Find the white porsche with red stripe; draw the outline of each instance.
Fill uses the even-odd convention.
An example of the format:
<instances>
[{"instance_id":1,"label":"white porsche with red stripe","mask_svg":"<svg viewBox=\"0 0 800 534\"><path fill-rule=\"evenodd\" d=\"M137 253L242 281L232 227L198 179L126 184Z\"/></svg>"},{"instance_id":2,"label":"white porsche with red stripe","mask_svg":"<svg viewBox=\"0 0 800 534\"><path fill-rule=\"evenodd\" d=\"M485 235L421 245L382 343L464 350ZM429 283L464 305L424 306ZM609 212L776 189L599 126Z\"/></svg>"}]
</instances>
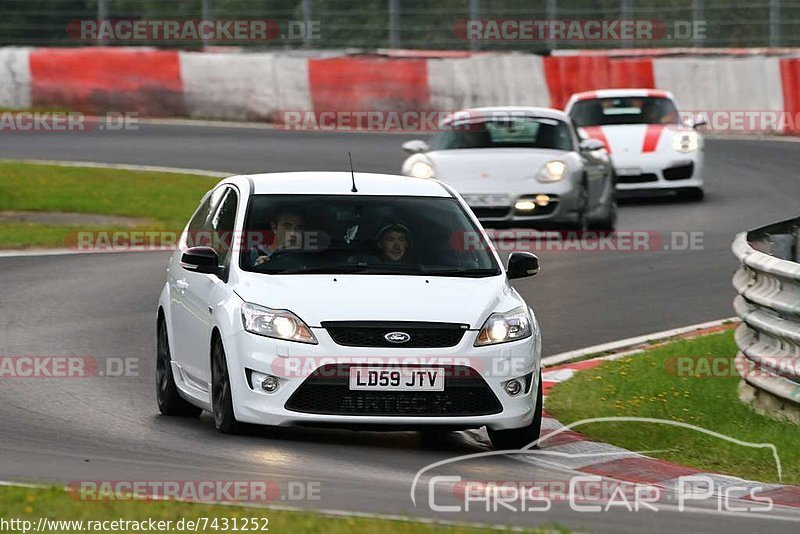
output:
<instances>
[{"instance_id":1,"label":"white porsche with red stripe","mask_svg":"<svg viewBox=\"0 0 800 534\"><path fill-rule=\"evenodd\" d=\"M606 146L616 173L616 191L621 192L676 192L682 196L698 199L703 197L703 155L704 149L702 136L694 129L701 125L681 122L676 102L670 92L648 89L614 89L584 92L573 94L567 104L566 111L582 137L599 140Z\"/></svg>"}]
</instances>

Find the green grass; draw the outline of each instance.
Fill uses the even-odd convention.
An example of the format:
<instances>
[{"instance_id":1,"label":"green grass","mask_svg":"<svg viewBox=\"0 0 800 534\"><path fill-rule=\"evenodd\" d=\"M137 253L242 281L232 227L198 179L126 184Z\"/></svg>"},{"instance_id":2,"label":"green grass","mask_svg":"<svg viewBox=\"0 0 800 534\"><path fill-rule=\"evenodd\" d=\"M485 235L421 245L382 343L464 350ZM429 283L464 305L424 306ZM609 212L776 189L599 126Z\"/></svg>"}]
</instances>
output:
<instances>
[{"instance_id":1,"label":"green grass","mask_svg":"<svg viewBox=\"0 0 800 534\"><path fill-rule=\"evenodd\" d=\"M35 529L39 519L96 521L124 519L129 520L172 520L172 532L181 532L174 527L180 520L195 520L202 518L227 518L230 526L236 518L240 525L243 519L257 518L259 527L263 526L262 518L267 518L270 532L341 534L355 532L362 534L406 533L411 534L464 534L478 532L475 528L464 526L457 527L397 520L323 516L319 514L271 510L262 508L208 505L204 504L168 501L114 500L83 502L77 500L61 488L33 489L14 487L0 487L0 518L30 520ZM197 532L219 532L210 527L203 529L203 523ZM62 526L57 532L62 533L79 532ZM529 532L553 532L553 530L530 530ZM560 527L556 532L568 532Z\"/></svg>"},{"instance_id":2,"label":"green grass","mask_svg":"<svg viewBox=\"0 0 800 534\"><path fill-rule=\"evenodd\" d=\"M771 419L758 414L738 399L737 389L739 378L732 366L726 376L710 376L706 369L694 363L688 372L676 373L676 357L697 356L720 358L732 362L736 349L732 331L672 343L632 357L604 363L599 367L577 373L572 379L555 387L548 396L546 406L548 412L565 424L588 418L616 416L648 417L688 423L750 443L770 443L776 446L783 470L783 483L800 484L800 456L796 453L800 438L800 427L790 423ZM739 445L695 431L667 425L635 422L606 422L583 425L576 430L593 438L636 451L667 450L647 455L706 470L767 482L779 482L773 454L767 449L756 449Z\"/></svg>"},{"instance_id":3,"label":"green grass","mask_svg":"<svg viewBox=\"0 0 800 534\"><path fill-rule=\"evenodd\" d=\"M53 211L143 218L142 224L127 230L181 230L201 198L216 182L216 178L186 174L45 165L13 162L0 162L0 211ZM4 223L0 229L0 248L47 247L63 247L66 236L78 230L92 229L87 227L46 225L33 223ZM113 227L93 229L110 231L121 229Z\"/></svg>"}]
</instances>

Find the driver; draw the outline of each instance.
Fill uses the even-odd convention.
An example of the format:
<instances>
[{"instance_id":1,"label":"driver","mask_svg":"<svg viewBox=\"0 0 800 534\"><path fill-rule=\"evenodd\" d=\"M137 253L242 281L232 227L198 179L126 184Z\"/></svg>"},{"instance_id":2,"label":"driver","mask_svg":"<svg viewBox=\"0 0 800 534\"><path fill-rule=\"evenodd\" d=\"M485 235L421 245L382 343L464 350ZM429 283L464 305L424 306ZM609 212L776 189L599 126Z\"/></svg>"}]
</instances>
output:
<instances>
[{"instance_id":1,"label":"driver","mask_svg":"<svg viewBox=\"0 0 800 534\"><path fill-rule=\"evenodd\" d=\"M380 253L382 260L389 262L400 262L405 260L411 245L410 234L409 229L404 225L397 223L393 223L382 228L378 233L376 237L376 243Z\"/></svg>"},{"instance_id":2,"label":"driver","mask_svg":"<svg viewBox=\"0 0 800 534\"><path fill-rule=\"evenodd\" d=\"M285 209L280 211L276 219L270 223L271 230L274 237L271 243L264 245L259 245L251 253L254 258L253 265L257 266L269 261L272 256L278 251L288 249L296 248L300 246L302 242L302 235L305 225L305 219L302 213L296 210L290 209Z\"/></svg>"}]
</instances>

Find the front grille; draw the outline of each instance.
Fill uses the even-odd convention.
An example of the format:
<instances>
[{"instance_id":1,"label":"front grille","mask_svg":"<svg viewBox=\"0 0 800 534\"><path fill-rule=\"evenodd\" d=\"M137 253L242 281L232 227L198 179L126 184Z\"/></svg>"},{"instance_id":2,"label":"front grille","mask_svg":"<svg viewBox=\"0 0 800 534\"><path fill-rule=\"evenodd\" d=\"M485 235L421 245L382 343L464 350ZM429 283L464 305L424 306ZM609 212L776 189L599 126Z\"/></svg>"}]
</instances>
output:
<instances>
[{"instance_id":1,"label":"front grille","mask_svg":"<svg viewBox=\"0 0 800 534\"><path fill-rule=\"evenodd\" d=\"M643 173L641 174L630 175L616 176L616 183L637 183L658 182L658 176L653 173Z\"/></svg>"},{"instance_id":2,"label":"front grille","mask_svg":"<svg viewBox=\"0 0 800 534\"><path fill-rule=\"evenodd\" d=\"M694 166L693 162L689 163L684 165L667 168L663 170L663 175L666 180L682 180L692 178Z\"/></svg>"},{"instance_id":3,"label":"front grille","mask_svg":"<svg viewBox=\"0 0 800 534\"><path fill-rule=\"evenodd\" d=\"M367 321L351 322L322 322L321 325L338 345L357 347L428 348L435 348L452 347L458 344L468 329L468 325L448 323L410 322L379 322ZM390 342L384 337L391 332L403 332L409 336L408 341L402 343Z\"/></svg>"},{"instance_id":4,"label":"front grille","mask_svg":"<svg viewBox=\"0 0 800 534\"><path fill-rule=\"evenodd\" d=\"M352 364L328 364L314 371L295 392L286 403L285 408L291 411L315 414L370 416L471 416L495 414L502 411L502 406L486 382L474 369L464 366L439 366L445 368L445 383L443 391L414 392L402 391L350 391L349 386L349 371Z\"/></svg>"},{"instance_id":5,"label":"front grille","mask_svg":"<svg viewBox=\"0 0 800 534\"><path fill-rule=\"evenodd\" d=\"M497 218L505 218L509 215L510 207L471 207L471 209L475 215L478 219Z\"/></svg>"}]
</instances>

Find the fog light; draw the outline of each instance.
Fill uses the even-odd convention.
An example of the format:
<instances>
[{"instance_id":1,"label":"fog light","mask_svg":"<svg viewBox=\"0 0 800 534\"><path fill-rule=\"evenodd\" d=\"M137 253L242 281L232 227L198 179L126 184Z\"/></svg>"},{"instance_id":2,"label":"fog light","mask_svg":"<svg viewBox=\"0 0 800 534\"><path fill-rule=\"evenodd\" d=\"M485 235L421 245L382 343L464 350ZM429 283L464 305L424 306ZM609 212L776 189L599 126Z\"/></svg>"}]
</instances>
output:
<instances>
[{"instance_id":1,"label":"fog light","mask_svg":"<svg viewBox=\"0 0 800 534\"><path fill-rule=\"evenodd\" d=\"M536 205L534 201L527 199L518 200L515 204L515 209L521 211L530 211L535 209Z\"/></svg>"},{"instance_id":2,"label":"fog light","mask_svg":"<svg viewBox=\"0 0 800 534\"><path fill-rule=\"evenodd\" d=\"M277 388L279 384L279 380L275 377L268 374L261 382L261 387L265 392L269 393L274 392Z\"/></svg>"},{"instance_id":3,"label":"fog light","mask_svg":"<svg viewBox=\"0 0 800 534\"><path fill-rule=\"evenodd\" d=\"M519 379L513 379L506 383L505 389L508 395L515 396L519 394L523 389L523 382Z\"/></svg>"},{"instance_id":4,"label":"fog light","mask_svg":"<svg viewBox=\"0 0 800 534\"><path fill-rule=\"evenodd\" d=\"M550 197L544 194L540 194L535 196L535 203L539 206L543 207L548 205L550 201Z\"/></svg>"}]
</instances>

